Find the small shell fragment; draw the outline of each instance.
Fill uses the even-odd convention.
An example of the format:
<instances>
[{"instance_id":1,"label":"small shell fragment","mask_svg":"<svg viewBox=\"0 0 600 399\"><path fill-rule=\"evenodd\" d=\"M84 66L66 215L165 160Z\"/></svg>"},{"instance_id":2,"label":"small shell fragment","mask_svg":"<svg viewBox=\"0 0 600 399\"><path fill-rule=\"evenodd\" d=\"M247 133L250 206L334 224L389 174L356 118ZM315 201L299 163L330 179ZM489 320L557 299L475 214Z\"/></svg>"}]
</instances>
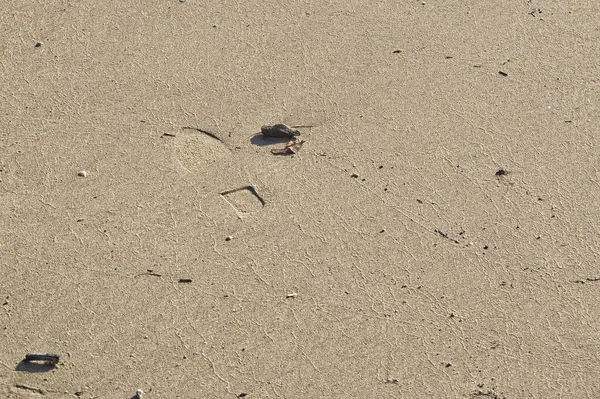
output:
<instances>
[{"instance_id":1,"label":"small shell fragment","mask_svg":"<svg viewBox=\"0 0 600 399\"><path fill-rule=\"evenodd\" d=\"M286 298L293 298L298 296L298 293L294 293L296 292L292 293L288 293L286 296Z\"/></svg>"},{"instance_id":2,"label":"small shell fragment","mask_svg":"<svg viewBox=\"0 0 600 399\"><path fill-rule=\"evenodd\" d=\"M292 140L286 144L284 148L280 149L273 149L272 148L271 153L275 155L290 155L297 154L300 150L305 141L303 140L298 141L294 140Z\"/></svg>"}]
</instances>

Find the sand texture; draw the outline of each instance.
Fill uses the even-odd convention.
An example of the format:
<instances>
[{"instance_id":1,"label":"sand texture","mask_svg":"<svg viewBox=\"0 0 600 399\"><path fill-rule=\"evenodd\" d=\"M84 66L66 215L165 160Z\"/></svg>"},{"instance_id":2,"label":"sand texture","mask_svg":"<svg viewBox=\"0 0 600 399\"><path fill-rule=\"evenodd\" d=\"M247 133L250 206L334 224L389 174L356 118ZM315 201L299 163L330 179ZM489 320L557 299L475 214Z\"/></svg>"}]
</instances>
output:
<instances>
[{"instance_id":1,"label":"sand texture","mask_svg":"<svg viewBox=\"0 0 600 399\"><path fill-rule=\"evenodd\" d=\"M600 5L598 1L492 0L363 1L65 0L34 2L18 0L3 3L0 26L0 398L130 398L141 388L145 398L599 398L600 392L599 228L600 224ZM298 139L261 137L261 126L281 123L297 128ZM61 354L56 366L23 362L31 351ZM297 153L274 155L287 145Z\"/></svg>"}]
</instances>

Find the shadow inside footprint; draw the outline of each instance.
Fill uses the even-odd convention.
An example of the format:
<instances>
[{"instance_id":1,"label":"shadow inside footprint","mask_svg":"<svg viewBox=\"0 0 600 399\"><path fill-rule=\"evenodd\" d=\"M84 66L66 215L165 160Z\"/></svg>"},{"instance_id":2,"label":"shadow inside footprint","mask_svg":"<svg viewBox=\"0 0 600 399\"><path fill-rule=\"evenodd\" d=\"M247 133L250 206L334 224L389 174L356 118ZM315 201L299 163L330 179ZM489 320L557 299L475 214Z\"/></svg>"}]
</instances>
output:
<instances>
[{"instance_id":1,"label":"shadow inside footprint","mask_svg":"<svg viewBox=\"0 0 600 399\"><path fill-rule=\"evenodd\" d=\"M249 215L262 209L265 205L265 201L253 186L244 186L242 187L225 191L221 193L222 198L224 199L235 209L239 216Z\"/></svg>"}]
</instances>

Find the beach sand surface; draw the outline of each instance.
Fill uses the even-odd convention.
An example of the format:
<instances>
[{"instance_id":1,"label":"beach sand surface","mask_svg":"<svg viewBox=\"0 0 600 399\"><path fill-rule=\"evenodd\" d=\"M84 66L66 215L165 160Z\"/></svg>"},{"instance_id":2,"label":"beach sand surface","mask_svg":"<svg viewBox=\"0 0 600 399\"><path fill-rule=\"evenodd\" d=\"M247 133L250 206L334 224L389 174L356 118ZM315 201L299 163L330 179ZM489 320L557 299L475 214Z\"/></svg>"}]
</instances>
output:
<instances>
[{"instance_id":1,"label":"beach sand surface","mask_svg":"<svg viewBox=\"0 0 600 399\"><path fill-rule=\"evenodd\" d=\"M6 3L0 16L0 224L0 396L8 398L131 398L139 388L150 398L600 398L599 224L600 8L595 0L552 2L538 0L478 1L231 1L167 0L18 2ZM279 123L299 127L304 147L292 157L271 154L287 141L257 137L262 125ZM30 351L61 354L57 367L22 362Z\"/></svg>"}]
</instances>

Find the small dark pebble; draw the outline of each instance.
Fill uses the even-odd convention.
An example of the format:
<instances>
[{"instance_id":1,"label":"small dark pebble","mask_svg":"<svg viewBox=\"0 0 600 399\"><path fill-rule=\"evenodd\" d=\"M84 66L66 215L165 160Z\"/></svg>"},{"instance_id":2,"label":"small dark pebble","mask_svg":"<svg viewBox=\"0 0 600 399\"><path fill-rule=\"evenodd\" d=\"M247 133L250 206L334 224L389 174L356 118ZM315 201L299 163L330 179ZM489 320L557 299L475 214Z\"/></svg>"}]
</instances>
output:
<instances>
[{"instance_id":1,"label":"small dark pebble","mask_svg":"<svg viewBox=\"0 0 600 399\"><path fill-rule=\"evenodd\" d=\"M504 169L500 169L494 174L497 176L502 176L508 174L508 171Z\"/></svg>"},{"instance_id":2,"label":"small dark pebble","mask_svg":"<svg viewBox=\"0 0 600 399\"><path fill-rule=\"evenodd\" d=\"M354 173L349 177L353 178L357 178L360 176L356 173Z\"/></svg>"},{"instance_id":3,"label":"small dark pebble","mask_svg":"<svg viewBox=\"0 0 600 399\"><path fill-rule=\"evenodd\" d=\"M238 397L236 398L242 398L247 396L248 394L246 392L242 392L236 396Z\"/></svg>"},{"instance_id":4,"label":"small dark pebble","mask_svg":"<svg viewBox=\"0 0 600 399\"><path fill-rule=\"evenodd\" d=\"M401 50L395 50L391 53L396 54L402 53L401 52Z\"/></svg>"},{"instance_id":5,"label":"small dark pebble","mask_svg":"<svg viewBox=\"0 0 600 399\"><path fill-rule=\"evenodd\" d=\"M180 278L178 282L181 283L191 283L192 281L192 279L188 279L182 278L181 280Z\"/></svg>"},{"instance_id":6,"label":"small dark pebble","mask_svg":"<svg viewBox=\"0 0 600 399\"><path fill-rule=\"evenodd\" d=\"M449 362L445 364L445 367L448 368L452 366L452 363Z\"/></svg>"},{"instance_id":7,"label":"small dark pebble","mask_svg":"<svg viewBox=\"0 0 600 399\"><path fill-rule=\"evenodd\" d=\"M40 47L44 44L43 43L38 41L38 42L35 43L35 47Z\"/></svg>"},{"instance_id":8,"label":"small dark pebble","mask_svg":"<svg viewBox=\"0 0 600 399\"><path fill-rule=\"evenodd\" d=\"M261 127L261 134L266 137L287 138L292 139L300 135L300 132L287 126L284 124L276 124L274 125L266 125Z\"/></svg>"},{"instance_id":9,"label":"small dark pebble","mask_svg":"<svg viewBox=\"0 0 600 399\"><path fill-rule=\"evenodd\" d=\"M508 73L501 71L499 71L499 73L500 75L505 77L508 76Z\"/></svg>"}]
</instances>

